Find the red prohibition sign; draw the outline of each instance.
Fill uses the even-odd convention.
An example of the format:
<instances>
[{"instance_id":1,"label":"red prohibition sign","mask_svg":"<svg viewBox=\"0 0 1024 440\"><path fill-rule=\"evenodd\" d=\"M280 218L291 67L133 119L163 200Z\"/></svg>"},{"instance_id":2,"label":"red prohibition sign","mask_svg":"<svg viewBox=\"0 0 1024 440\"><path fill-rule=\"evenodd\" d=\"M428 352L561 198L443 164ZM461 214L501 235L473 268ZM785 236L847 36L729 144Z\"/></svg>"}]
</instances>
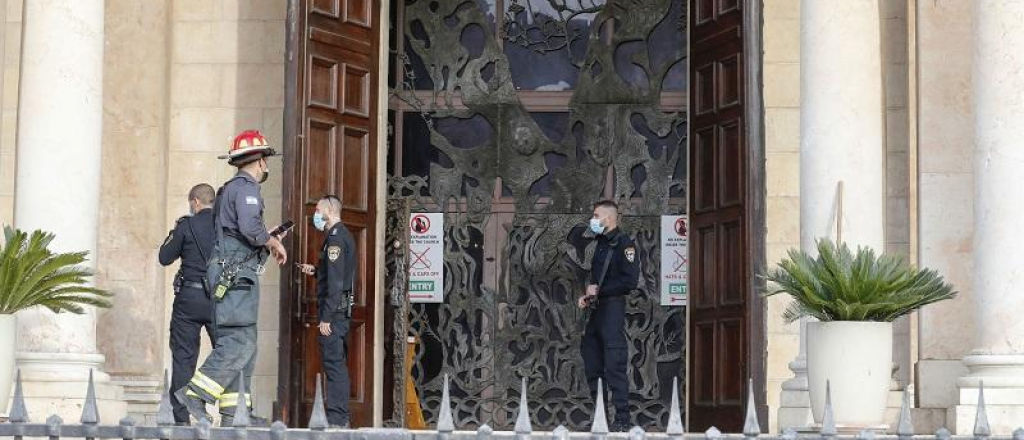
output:
<instances>
[{"instance_id":1,"label":"red prohibition sign","mask_svg":"<svg viewBox=\"0 0 1024 440\"><path fill-rule=\"evenodd\" d=\"M418 214L411 219L410 225L410 229L415 233L420 234L424 234L428 232L430 228L430 221L427 216L422 214Z\"/></svg>"},{"instance_id":2,"label":"red prohibition sign","mask_svg":"<svg viewBox=\"0 0 1024 440\"><path fill-rule=\"evenodd\" d=\"M687 237L687 227L685 218L679 218L675 223L674 228L677 234L682 237Z\"/></svg>"}]
</instances>

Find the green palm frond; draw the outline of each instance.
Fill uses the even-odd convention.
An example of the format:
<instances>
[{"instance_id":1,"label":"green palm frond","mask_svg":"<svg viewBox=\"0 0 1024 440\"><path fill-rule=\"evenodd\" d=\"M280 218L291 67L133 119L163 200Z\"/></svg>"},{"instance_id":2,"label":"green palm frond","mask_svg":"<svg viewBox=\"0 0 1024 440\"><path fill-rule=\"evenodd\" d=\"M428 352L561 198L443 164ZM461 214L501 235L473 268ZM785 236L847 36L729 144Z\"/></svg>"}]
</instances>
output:
<instances>
[{"instance_id":1,"label":"green palm frond","mask_svg":"<svg viewBox=\"0 0 1024 440\"><path fill-rule=\"evenodd\" d=\"M824 321L869 321L888 322L929 304L955 297L958 293L935 271L911 267L902 257L886 254L879 256L870 248L859 247L855 254L844 244L837 246L829 239L817 240L817 258L799 249L790 249L788 256L762 276L769 282L765 297L783 293L790 295L794 300L783 313L784 318L790 323L805 316Z\"/></svg>"},{"instance_id":2,"label":"green palm frond","mask_svg":"<svg viewBox=\"0 0 1024 440\"><path fill-rule=\"evenodd\" d=\"M84 312L83 305L109 309L111 293L87 285L94 272L80 265L87 260L87 252L55 253L48 249L54 238L53 234L37 230L30 234L7 226L4 230L4 244L0 251L0 314L12 314L18 311L35 306L45 307L55 312L65 311L80 314Z\"/></svg>"}]
</instances>

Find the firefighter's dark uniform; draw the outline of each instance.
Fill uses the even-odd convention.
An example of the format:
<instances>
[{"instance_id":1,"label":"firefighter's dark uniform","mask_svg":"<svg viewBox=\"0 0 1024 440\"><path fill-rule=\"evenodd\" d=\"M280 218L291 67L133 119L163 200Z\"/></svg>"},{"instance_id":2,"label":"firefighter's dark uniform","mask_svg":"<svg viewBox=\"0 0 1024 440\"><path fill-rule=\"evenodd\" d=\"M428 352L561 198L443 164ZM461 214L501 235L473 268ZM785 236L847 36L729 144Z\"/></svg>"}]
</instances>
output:
<instances>
[{"instance_id":1,"label":"firefighter's dark uniform","mask_svg":"<svg viewBox=\"0 0 1024 440\"><path fill-rule=\"evenodd\" d=\"M350 381L347 363L347 338L350 326L352 303L354 299L352 292L357 262L353 237L345 226L339 222L328 230L320 253L316 276L319 321L323 323L330 323L331 332L329 336L319 335L323 366L326 377L326 410L329 425L347 426L350 420L348 407L350 387Z\"/></svg>"},{"instance_id":2,"label":"firefighter's dark uniform","mask_svg":"<svg viewBox=\"0 0 1024 440\"><path fill-rule=\"evenodd\" d=\"M628 355L625 327L626 296L637 287L639 272L639 260L634 243L621 229L617 228L598 236L588 284L599 285L599 291L594 309L587 324L582 341L582 354L586 376L592 398L596 398L599 377L611 392L611 398L615 411L615 424L629 424L627 361ZM600 272L606 267L608 272L604 275Z\"/></svg>"},{"instance_id":3,"label":"firefighter's dark uniform","mask_svg":"<svg viewBox=\"0 0 1024 440\"><path fill-rule=\"evenodd\" d=\"M159 250L159 261L164 267L181 258L181 265L173 283L175 294L172 309L169 346L172 356L171 390L176 390L184 386L195 372L201 341L201 329L205 327L208 337L215 342L213 323L213 302L202 282L206 275L207 260L212 254L216 241L212 209L206 208L192 216L180 218ZM188 409L172 395L171 399L175 421L180 424L189 422Z\"/></svg>"},{"instance_id":4,"label":"firefighter's dark uniform","mask_svg":"<svg viewBox=\"0 0 1024 440\"><path fill-rule=\"evenodd\" d=\"M270 237L263 219L264 203L257 180L246 172L240 171L219 190L215 206L218 241L207 274L207 279L214 297L217 332L216 342L212 352L189 382L186 395L197 396L208 404L217 403L223 418L223 425L232 418L238 401L239 371L244 375L247 405L251 408L251 378L256 359L258 310L260 289L259 276L268 253L265 246ZM198 418L198 408L190 408L190 412ZM224 280L231 281L221 289Z\"/></svg>"}]
</instances>

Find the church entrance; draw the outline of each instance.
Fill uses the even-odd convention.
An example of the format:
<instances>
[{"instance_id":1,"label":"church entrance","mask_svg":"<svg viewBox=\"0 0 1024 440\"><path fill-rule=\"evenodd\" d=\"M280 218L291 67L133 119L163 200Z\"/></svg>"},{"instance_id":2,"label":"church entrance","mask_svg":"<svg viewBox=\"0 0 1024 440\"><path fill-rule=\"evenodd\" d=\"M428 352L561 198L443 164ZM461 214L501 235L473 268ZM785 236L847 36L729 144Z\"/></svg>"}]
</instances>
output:
<instances>
[{"instance_id":1,"label":"church entrance","mask_svg":"<svg viewBox=\"0 0 1024 440\"><path fill-rule=\"evenodd\" d=\"M756 372L749 358L764 341L753 332L752 264L749 199L748 166L754 158L747 152L742 47L721 33L739 37L744 15L738 3L721 0L394 0L389 6L390 17L372 17L380 7L372 0L294 2L305 47L298 47L294 106L305 113L296 120L291 179L295 184L288 209L310 215L316 191L332 190L356 199L345 222L363 230L361 275L383 277L384 301L373 305L371 292L361 300L366 338L350 364L357 371L384 365L382 417L387 425L406 426L405 385L412 383L429 426L436 422L444 377L449 376L456 427L513 428L522 378L527 379L534 429L585 428L592 414L579 353L584 318L574 301L583 289L594 245L585 228L593 201L615 199L624 215L623 228L634 238L642 263L641 290L629 300L627 324L633 421L648 429L662 429L667 423L673 378L677 378L691 429L708 420L727 430L743 413L734 396ZM307 418L318 357L306 334L314 303L311 288L291 276L286 288L295 305L281 319L290 325L291 359L281 401L300 422ZM443 303L410 303L408 271L417 256L409 248L411 214L443 213ZM660 305L660 216L688 214L691 222L690 257L706 263L690 265L690 308ZM375 73L377 20L389 20L388 64L387 169L377 169L373 151L359 155L364 141L375 146ZM357 207L372 206L377 173L388 173L384 243L373 243L374 213ZM383 308L385 359L372 362L373 307ZM354 390L353 404L371 404L372 390ZM383 273L372 273L375 252L385 252ZM406 351L410 337L417 349Z\"/></svg>"}]
</instances>

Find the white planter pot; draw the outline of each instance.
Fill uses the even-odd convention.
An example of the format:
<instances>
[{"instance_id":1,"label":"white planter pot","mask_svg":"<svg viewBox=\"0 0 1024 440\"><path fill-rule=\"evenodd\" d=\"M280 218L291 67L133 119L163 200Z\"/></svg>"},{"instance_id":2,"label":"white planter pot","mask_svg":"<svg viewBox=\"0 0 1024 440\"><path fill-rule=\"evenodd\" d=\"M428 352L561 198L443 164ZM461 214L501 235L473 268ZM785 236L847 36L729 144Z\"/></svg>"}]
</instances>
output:
<instances>
[{"instance_id":1,"label":"white planter pot","mask_svg":"<svg viewBox=\"0 0 1024 440\"><path fill-rule=\"evenodd\" d=\"M17 331L17 321L15 315L5 314L0 314L0 414L7 414L13 386L17 339L16 335Z\"/></svg>"},{"instance_id":2,"label":"white planter pot","mask_svg":"<svg viewBox=\"0 0 1024 440\"><path fill-rule=\"evenodd\" d=\"M834 420L838 426L863 428L883 426L885 422L884 417L891 380L892 368L892 324L883 322L864 322L837 321L833 322L812 322L807 324L807 365L808 383L813 417L816 423L822 423L827 381L831 387L831 398Z\"/></svg>"}]
</instances>

